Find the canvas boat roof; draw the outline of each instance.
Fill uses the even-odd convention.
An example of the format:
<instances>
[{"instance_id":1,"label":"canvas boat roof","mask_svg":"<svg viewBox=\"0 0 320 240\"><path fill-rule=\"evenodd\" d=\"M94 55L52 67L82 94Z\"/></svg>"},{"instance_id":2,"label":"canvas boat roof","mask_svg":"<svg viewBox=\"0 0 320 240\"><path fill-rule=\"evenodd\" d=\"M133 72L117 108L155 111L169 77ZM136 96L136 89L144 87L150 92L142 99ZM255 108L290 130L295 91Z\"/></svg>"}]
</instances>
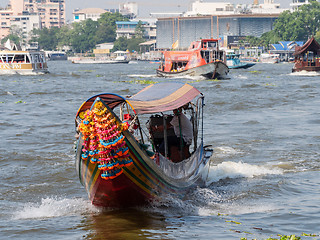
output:
<instances>
[{"instance_id":1,"label":"canvas boat roof","mask_svg":"<svg viewBox=\"0 0 320 240\"><path fill-rule=\"evenodd\" d=\"M119 95L111 93L105 93L96 95L91 97L82 104L78 111L76 117L81 112L85 111L91 108L91 106L97 97L98 97L102 100L112 109L124 102L128 102L136 114L148 114L169 111L183 106L191 101L200 94L201 94L199 90L188 84L185 83L171 82L169 83L162 83L152 84L148 86L136 94L129 98L125 98Z\"/></svg>"},{"instance_id":2,"label":"canvas boat roof","mask_svg":"<svg viewBox=\"0 0 320 240\"><path fill-rule=\"evenodd\" d=\"M150 85L131 97L127 99L127 100L137 114L141 114L162 112L169 111L180 107L186 104L191 101L200 94L201 94L199 90L188 84L184 83L178 83L170 82L168 83L159 83Z\"/></svg>"}]
</instances>

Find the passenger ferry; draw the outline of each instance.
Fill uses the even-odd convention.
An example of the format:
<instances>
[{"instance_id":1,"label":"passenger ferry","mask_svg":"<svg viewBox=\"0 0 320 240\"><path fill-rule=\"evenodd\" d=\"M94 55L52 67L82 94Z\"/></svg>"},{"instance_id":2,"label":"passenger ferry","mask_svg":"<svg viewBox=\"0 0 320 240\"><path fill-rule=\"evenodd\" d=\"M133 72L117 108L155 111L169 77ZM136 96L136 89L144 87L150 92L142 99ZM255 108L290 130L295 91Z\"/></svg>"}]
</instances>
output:
<instances>
[{"instance_id":1,"label":"passenger ferry","mask_svg":"<svg viewBox=\"0 0 320 240\"><path fill-rule=\"evenodd\" d=\"M218 43L218 39L203 39L196 41L192 42L187 51L163 51L164 58L159 67L156 71L158 76L164 77L185 76L202 76L209 79L220 78L225 78L229 71L229 69L226 63L226 55L224 51L219 49Z\"/></svg>"},{"instance_id":2,"label":"passenger ferry","mask_svg":"<svg viewBox=\"0 0 320 240\"><path fill-rule=\"evenodd\" d=\"M45 53L41 51L26 51L8 50L0 51L0 74L16 74L25 75L40 74L49 73L48 68L46 60Z\"/></svg>"}]
</instances>

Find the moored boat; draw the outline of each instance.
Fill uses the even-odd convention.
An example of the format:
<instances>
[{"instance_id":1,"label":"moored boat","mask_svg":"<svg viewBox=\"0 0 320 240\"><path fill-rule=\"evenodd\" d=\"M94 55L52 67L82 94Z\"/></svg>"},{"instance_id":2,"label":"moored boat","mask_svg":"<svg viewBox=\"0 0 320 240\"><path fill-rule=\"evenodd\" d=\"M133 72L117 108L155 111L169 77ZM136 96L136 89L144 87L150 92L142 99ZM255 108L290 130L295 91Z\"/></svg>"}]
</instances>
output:
<instances>
[{"instance_id":1,"label":"moored boat","mask_svg":"<svg viewBox=\"0 0 320 240\"><path fill-rule=\"evenodd\" d=\"M51 51L47 51L46 53L47 57L50 61L68 60L68 57L66 53L64 52Z\"/></svg>"},{"instance_id":2,"label":"moored boat","mask_svg":"<svg viewBox=\"0 0 320 240\"><path fill-rule=\"evenodd\" d=\"M72 63L81 64L112 64L125 63L129 63L130 61L129 56L128 58L127 52L123 51L117 51L113 53L112 56L102 57L78 57L70 58L72 62Z\"/></svg>"},{"instance_id":3,"label":"moored boat","mask_svg":"<svg viewBox=\"0 0 320 240\"><path fill-rule=\"evenodd\" d=\"M320 46L318 42L316 41L314 37L311 37L303 46L299 47L299 46L295 48L294 57L295 57L294 61L294 65L292 69L292 72L308 71L309 72L320 72Z\"/></svg>"},{"instance_id":4,"label":"moored boat","mask_svg":"<svg viewBox=\"0 0 320 240\"><path fill-rule=\"evenodd\" d=\"M220 78L225 78L229 71L229 69L226 63L226 59L225 52L219 49L217 39L203 39L196 41L192 42L187 51L163 51L164 58L159 67L156 71L158 76L164 77L185 76L202 76L209 79Z\"/></svg>"},{"instance_id":5,"label":"moored boat","mask_svg":"<svg viewBox=\"0 0 320 240\"><path fill-rule=\"evenodd\" d=\"M8 50L0 51L0 74L18 74L23 75L38 74L49 73L48 68L46 60L45 53L41 51L26 51Z\"/></svg>"},{"instance_id":6,"label":"moored boat","mask_svg":"<svg viewBox=\"0 0 320 240\"><path fill-rule=\"evenodd\" d=\"M281 62L280 61L279 54L272 54L268 53L265 53L261 54L261 55L259 59L259 62L264 63L270 63L272 64Z\"/></svg>"},{"instance_id":7,"label":"moored boat","mask_svg":"<svg viewBox=\"0 0 320 240\"><path fill-rule=\"evenodd\" d=\"M226 55L227 61L227 65L229 69L238 69L242 68L246 69L251 67L255 65L255 63L245 62L241 62L240 59L240 54L230 53Z\"/></svg>"},{"instance_id":8,"label":"moored boat","mask_svg":"<svg viewBox=\"0 0 320 240\"><path fill-rule=\"evenodd\" d=\"M180 83L161 83L150 85L133 96L127 98L111 93L98 94L85 101L79 109L76 116L76 127L80 134L78 140L76 152L76 166L81 182L84 186L93 205L104 207L132 207L147 204L154 199L163 197L168 194L176 194L183 197L190 188L204 184L208 174L209 161L213 151L204 145L203 118L204 97L197 89L188 84ZM185 135L183 131L183 123L189 114L191 118L192 143L185 139ZM145 130L140 123L140 117L148 122ZM145 132L149 132L150 143L146 141ZM179 139L179 143L173 143L171 139ZM168 127L174 124L174 128ZM176 131L180 132L178 136Z\"/></svg>"}]
</instances>

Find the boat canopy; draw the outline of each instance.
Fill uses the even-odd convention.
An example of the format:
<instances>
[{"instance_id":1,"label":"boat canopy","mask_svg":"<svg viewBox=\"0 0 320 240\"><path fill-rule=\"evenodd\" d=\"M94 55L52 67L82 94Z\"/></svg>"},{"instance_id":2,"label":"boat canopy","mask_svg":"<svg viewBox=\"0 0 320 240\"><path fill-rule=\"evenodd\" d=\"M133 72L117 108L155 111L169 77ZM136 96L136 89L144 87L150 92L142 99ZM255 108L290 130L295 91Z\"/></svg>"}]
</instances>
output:
<instances>
[{"instance_id":1,"label":"boat canopy","mask_svg":"<svg viewBox=\"0 0 320 240\"><path fill-rule=\"evenodd\" d=\"M313 37L309 39L304 45L300 47L296 47L294 55L297 56L306 53L307 51L311 51L315 53L316 55L319 51L320 53L320 46L318 42L316 41L314 37Z\"/></svg>"},{"instance_id":2,"label":"boat canopy","mask_svg":"<svg viewBox=\"0 0 320 240\"><path fill-rule=\"evenodd\" d=\"M182 106L188 103L200 94L200 91L188 84L182 83L175 83L171 82L169 83L159 83L150 85L131 97L127 98L127 102L131 105L136 114L141 114L154 113L168 111L173 110Z\"/></svg>"},{"instance_id":3,"label":"boat canopy","mask_svg":"<svg viewBox=\"0 0 320 240\"><path fill-rule=\"evenodd\" d=\"M76 115L77 116L81 113L91 108L92 104L98 96L102 100L112 109L116 107L124 102L128 102L134 110L136 114L141 114L154 113L168 111L178 108L190 102L197 96L202 93L200 91L188 84L182 83L174 83L159 83L150 85L131 97L125 98L119 95L110 93L105 93L96 95L91 97L82 104L78 111Z\"/></svg>"}]
</instances>

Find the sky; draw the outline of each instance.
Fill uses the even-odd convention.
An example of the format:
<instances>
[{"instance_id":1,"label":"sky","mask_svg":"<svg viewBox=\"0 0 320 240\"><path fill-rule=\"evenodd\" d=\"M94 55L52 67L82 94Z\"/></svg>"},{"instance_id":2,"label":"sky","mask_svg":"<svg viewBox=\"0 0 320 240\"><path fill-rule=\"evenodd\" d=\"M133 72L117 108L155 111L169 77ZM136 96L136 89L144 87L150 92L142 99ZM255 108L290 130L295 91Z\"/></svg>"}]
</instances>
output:
<instances>
[{"instance_id":1,"label":"sky","mask_svg":"<svg viewBox=\"0 0 320 240\"><path fill-rule=\"evenodd\" d=\"M118 8L119 3L130 2L134 2L138 3L139 16L144 17L148 17L150 12L184 12L188 10L188 7L192 1L190 0L128 0L130 1L122 0L118 1L98 0L66 0L66 19L71 21L73 10L77 8L81 9L86 8L100 8L104 9L111 8ZM252 4L254 0L203 0L203 2L227 2L235 4ZM275 3L280 3L282 8L289 8L289 4L293 1L291 0L274 0ZM4 7L8 4L9 0L0 0L0 7ZM265 0L259 0L259 3L263 3Z\"/></svg>"}]
</instances>

